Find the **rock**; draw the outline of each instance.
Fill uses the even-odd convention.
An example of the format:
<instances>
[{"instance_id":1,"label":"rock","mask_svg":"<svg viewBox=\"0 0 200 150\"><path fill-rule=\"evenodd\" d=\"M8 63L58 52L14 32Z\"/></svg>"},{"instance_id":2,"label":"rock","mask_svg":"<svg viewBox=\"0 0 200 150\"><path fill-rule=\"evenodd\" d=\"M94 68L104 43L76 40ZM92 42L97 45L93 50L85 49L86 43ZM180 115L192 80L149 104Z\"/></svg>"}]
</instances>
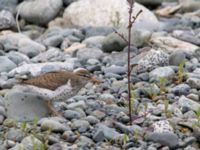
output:
<instances>
[{"instance_id":1,"label":"rock","mask_svg":"<svg viewBox=\"0 0 200 150\"><path fill-rule=\"evenodd\" d=\"M39 63L44 62L50 62L59 61L63 61L67 58L65 56L59 49L55 48L51 48L47 50L48 51L43 52L36 56L31 59L32 62L41 62Z\"/></svg>"},{"instance_id":2,"label":"rock","mask_svg":"<svg viewBox=\"0 0 200 150\"><path fill-rule=\"evenodd\" d=\"M186 54L182 51L176 51L172 53L169 58L169 63L170 65L179 66L179 64L183 62L185 59L186 61Z\"/></svg>"},{"instance_id":3,"label":"rock","mask_svg":"<svg viewBox=\"0 0 200 150\"><path fill-rule=\"evenodd\" d=\"M82 101L75 102L68 105L67 104L67 109L72 109L79 108L86 109L86 107L87 107L85 102L81 100Z\"/></svg>"},{"instance_id":4,"label":"rock","mask_svg":"<svg viewBox=\"0 0 200 150\"><path fill-rule=\"evenodd\" d=\"M192 93L188 95L187 94L187 98L191 99L195 101L199 101L199 95Z\"/></svg>"},{"instance_id":5,"label":"rock","mask_svg":"<svg viewBox=\"0 0 200 150\"><path fill-rule=\"evenodd\" d=\"M60 70L73 70L74 66L75 66L76 60L74 59L68 59L67 61L63 62L51 62L41 63L29 64L25 64L18 67L9 72L9 76L15 76L16 74L21 75L27 75L36 76L42 73L53 71Z\"/></svg>"},{"instance_id":6,"label":"rock","mask_svg":"<svg viewBox=\"0 0 200 150\"><path fill-rule=\"evenodd\" d=\"M134 67L133 66L133 70L132 72L138 73L142 73L148 71L150 71L154 69L158 66L164 66L169 64L169 55L166 53L160 50L156 50L152 49L146 52L144 52L131 59L131 64L134 65L138 65Z\"/></svg>"},{"instance_id":7,"label":"rock","mask_svg":"<svg viewBox=\"0 0 200 150\"><path fill-rule=\"evenodd\" d=\"M182 0L184 1L180 1L182 7L181 8L182 11L185 12L193 12L200 9L200 2L197 0Z\"/></svg>"},{"instance_id":8,"label":"rock","mask_svg":"<svg viewBox=\"0 0 200 150\"><path fill-rule=\"evenodd\" d=\"M43 119L40 121L42 131L43 130L50 130L54 132L63 132L69 130L69 128L65 125L61 123L56 120L50 118L46 119L47 118Z\"/></svg>"},{"instance_id":9,"label":"rock","mask_svg":"<svg viewBox=\"0 0 200 150\"><path fill-rule=\"evenodd\" d=\"M99 27L87 26L86 28L85 26L82 30L82 31L86 38L94 36L103 36L103 37L115 31L114 30L112 27L104 26Z\"/></svg>"},{"instance_id":10,"label":"rock","mask_svg":"<svg viewBox=\"0 0 200 150\"><path fill-rule=\"evenodd\" d=\"M0 56L0 72L8 72L16 67L16 64L10 60L7 56Z\"/></svg>"},{"instance_id":11,"label":"rock","mask_svg":"<svg viewBox=\"0 0 200 150\"><path fill-rule=\"evenodd\" d=\"M96 48L82 48L84 49L79 49L76 54L79 59L83 61L86 61L88 59L93 59L91 58L95 59L99 59L102 58L103 54L103 53L100 49Z\"/></svg>"},{"instance_id":12,"label":"rock","mask_svg":"<svg viewBox=\"0 0 200 150\"><path fill-rule=\"evenodd\" d=\"M109 67L107 67L102 69L104 73L110 73L117 74L121 74L119 75L125 74L127 69L124 67L113 65Z\"/></svg>"},{"instance_id":13,"label":"rock","mask_svg":"<svg viewBox=\"0 0 200 150\"><path fill-rule=\"evenodd\" d=\"M73 121L72 125L72 129L78 130L78 132L83 133L87 131L90 127L90 125L88 121L84 120L77 120Z\"/></svg>"},{"instance_id":14,"label":"rock","mask_svg":"<svg viewBox=\"0 0 200 150\"><path fill-rule=\"evenodd\" d=\"M0 44L2 44L4 48L5 51L16 50L17 50L22 53L26 54L27 56L32 57L37 55L41 52L45 51L46 48L42 45L34 41L33 41L24 35L19 33L6 32L6 33L0 36Z\"/></svg>"},{"instance_id":15,"label":"rock","mask_svg":"<svg viewBox=\"0 0 200 150\"><path fill-rule=\"evenodd\" d=\"M91 36L93 37L86 38L82 43L87 45L89 47L94 47L101 48L102 46L102 44L105 38L105 36Z\"/></svg>"},{"instance_id":16,"label":"rock","mask_svg":"<svg viewBox=\"0 0 200 150\"><path fill-rule=\"evenodd\" d=\"M16 88L6 93L5 98L5 104L7 117L10 118L14 119L18 121L32 121L36 118L35 117L41 118L47 116L49 113L49 109L48 111L47 105L45 101L40 99L37 95L29 94L30 93L25 93L19 89Z\"/></svg>"},{"instance_id":17,"label":"rock","mask_svg":"<svg viewBox=\"0 0 200 150\"><path fill-rule=\"evenodd\" d=\"M28 63L29 61L28 55L27 57L26 55L19 52L11 51L10 52L6 54L8 58L16 64L18 65L24 62Z\"/></svg>"},{"instance_id":18,"label":"rock","mask_svg":"<svg viewBox=\"0 0 200 150\"><path fill-rule=\"evenodd\" d=\"M2 106L0 106L0 115L6 116L5 108Z\"/></svg>"},{"instance_id":19,"label":"rock","mask_svg":"<svg viewBox=\"0 0 200 150\"><path fill-rule=\"evenodd\" d=\"M63 36L61 35L55 35L57 36L53 36L49 37L43 41L43 44L47 46L51 46L56 47L60 44L61 44L61 43L63 40Z\"/></svg>"},{"instance_id":20,"label":"rock","mask_svg":"<svg viewBox=\"0 0 200 150\"><path fill-rule=\"evenodd\" d=\"M5 118L3 115L0 115L0 125L2 125Z\"/></svg>"},{"instance_id":21,"label":"rock","mask_svg":"<svg viewBox=\"0 0 200 150\"><path fill-rule=\"evenodd\" d=\"M168 80L172 78L175 74L174 70L170 67L166 66L167 67L159 67L151 71L149 74L150 79L152 79L157 81L161 80L159 79L162 78L162 77L167 79Z\"/></svg>"},{"instance_id":22,"label":"rock","mask_svg":"<svg viewBox=\"0 0 200 150\"><path fill-rule=\"evenodd\" d=\"M95 144L91 139L85 136L80 136L80 137L77 141L77 146L81 148L82 147L90 147Z\"/></svg>"},{"instance_id":23,"label":"rock","mask_svg":"<svg viewBox=\"0 0 200 150\"><path fill-rule=\"evenodd\" d=\"M23 144L24 149L27 150L33 150L34 149L39 150L41 148L42 144L42 142L38 139L35 137L31 135L32 136L28 136L23 139L21 143L22 144Z\"/></svg>"},{"instance_id":24,"label":"rock","mask_svg":"<svg viewBox=\"0 0 200 150\"><path fill-rule=\"evenodd\" d=\"M46 47L45 49L45 46L42 45L27 38L28 39L21 40L19 41L18 46L18 51L22 53L27 55L28 56L32 58L33 57L44 51L45 51Z\"/></svg>"},{"instance_id":25,"label":"rock","mask_svg":"<svg viewBox=\"0 0 200 150\"><path fill-rule=\"evenodd\" d=\"M98 0L80 0L78 1L73 3L68 7L65 10L65 11L63 15L64 19L68 20L72 25L79 26L102 26L127 27L128 14L127 7L128 9L128 4L126 0L109 0L109 2L105 0L98 1ZM133 14L137 14L141 9L143 11L138 18L134 24L135 29L136 28L140 28L150 30L158 29L159 22L158 21L154 14L148 10L148 9L137 3L135 3L133 11ZM94 15L91 15L91 11L92 13Z\"/></svg>"},{"instance_id":26,"label":"rock","mask_svg":"<svg viewBox=\"0 0 200 150\"><path fill-rule=\"evenodd\" d=\"M78 112L73 110L66 110L64 113L64 117L69 120L75 119L79 119L84 116L80 116L82 115Z\"/></svg>"},{"instance_id":27,"label":"rock","mask_svg":"<svg viewBox=\"0 0 200 150\"><path fill-rule=\"evenodd\" d=\"M54 19L62 7L62 0L56 0L58 1L50 0L45 0L43 1L37 0L33 1L25 1L20 4L17 9L20 13L20 16L27 21L36 24L45 24Z\"/></svg>"},{"instance_id":28,"label":"rock","mask_svg":"<svg viewBox=\"0 0 200 150\"><path fill-rule=\"evenodd\" d=\"M179 140L176 134L172 133L171 133L165 132L167 133L151 133L147 135L146 140L154 142L159 143L162 145L170 147L172 149L176 148L178 145L178 140Z\"/></svg>"},{"instance_id":29,"label":"rock","mask_svg":"<svg viewBox=\"0 0 200 150\"><path fill-rule=\"evenodd\" d=\"M75 141L78 137L78 136L73 133L75 132L73 132L69 130L70 131L66 131L62 134L62 138L67 142L74 143Z\"/></svg>"},{"instance_id":30,"label":"rock","mask_svg":"<svg viewBox=\"0 0 200 150\"><path fill-rule=\"evenodd\" d=\"M192 111L198 112L199 108L200 108L200 104L197 102L185 97L186 96L181 96L179 100L178 101L179 106L183 109L186 108L190 109L188 110L194 110Z\"/></svg>"},{"instance_id":31,"label":"rock","mask_svg":"<svg viewBox=\"0 0 200 150\"><path fill-rule=\"evenodd\" d=\"M110 140L116 140L120 138L121 136L122 135L115 130L116 129L110 128L102 124L98 124L97 127L98 125L97 131L94 133L93 138L94 141L99 142L105 140L105 139Z\"/></svg>"},{"instance_id":32,"label":"rock","mask_svg":"<svg viewBox=\"0 0 200 150\"><path fill-rule=\"evenodd\" d=\"M0 11L0 30L4 29L8 29L14 27L15 25L15 20L13 14L10 12L5 10L1 10L3 11Z\"/></svg>"},{"instance_id":33,"label":"rock","mask_svg":"<svg viewBox=\"0 0 200 150\"><path fill-rule=\"evenodd\" d=\"M127 42L118 35L118 34L114 32L110 34L106 36L106 37L103 41L102 48L104 52L121 51L124 49L127 44ZM137 47L141 47L146 43L149 41L151 34L152 33L146 30L132 28L131 33L132 38L131 40L131 44ZM127 40L128 36L128 32L127 28L119 28L121 29L117 30L118 33L123 35Z\"/></svg>"},{"instance_id":34,"label":"rock","mask_svg":"<svg viewBox=\"0 0 200 150\"><path fill-rule=\"evenodd\" d=\"M99 122L99 118L98 120L95 116L88 116L84 119L87 121L92 125L97 124Z\"/></svg>"},{"instance_id":35,"label":"rock","mask_svg":"<svg viewBox=\"0 0 200 150\"><path fill-rule=\"evenodd\" d=\"M190 90L190 86L187 84L183 84L185 83L181 84L180 84L176 86L169 90L170 92L174 93L174 94L179 96L184 95L188 95Z\"/></svg>"},{"instance_id":36,"label":"rock","mask_svg":"<svg viewBox=\"0 0 200 150\"><path fill-rule=\"evenodd\" d=\"M7 10L13 13L16 13L16 8L18 1L19 0L0 0L0 10Z\"/></svg>"},{"instance_id":37,"label":"rock","mask_svg":"<svg viewBox=\"0 0 200 150\"><path fill-rule=\"evenodd\" d=\"M162 35L158 35L155 33L156 34L152 34L150 41L152 43L158 46L158 47L162 47L162 49L169 53L174 53L172 52L178 51L180 50L189 54L194 54L194 53L198 48L199 47L195 45L187 42L182 41L170 36ZM163 41L167 41L165 43L161 42Z\"/></svg>"},{"instance_id":38,"label":"rock","mask_svg":"<svg viewBox=\"0 0 200 150\"><path fill-rule=\"evenodd\" d=\"M24 135L23 134L23 133L20 129L10 128L7 133L6 136L7 139L10 140L18 142L22 142L20 141L22 140Z\"/></svg>"},{"instance_id":39,"label":"rock","mask_svg":"<svg viewBox=\"0 0 200 150\"><path fill-rule=\"evenodd\" d=\"M186 82L187 82L187 83L191 88L200 89L200 79L191 77L189 78L188 78Z\"/></svg>"},{"instance_id":40,"label":"rock","mask_svg":"<svg viewBox=\"0 0 200 150\"><path fill-rule=\"evenodd\" d=\"M152 132L157 133L164 133L168 132L169 133L173 133L173 128L170 124L169 121L165 120L160 120L162 121L158 121L154 123L153 124L154 131Z\"/></svg>"}]
</instances>

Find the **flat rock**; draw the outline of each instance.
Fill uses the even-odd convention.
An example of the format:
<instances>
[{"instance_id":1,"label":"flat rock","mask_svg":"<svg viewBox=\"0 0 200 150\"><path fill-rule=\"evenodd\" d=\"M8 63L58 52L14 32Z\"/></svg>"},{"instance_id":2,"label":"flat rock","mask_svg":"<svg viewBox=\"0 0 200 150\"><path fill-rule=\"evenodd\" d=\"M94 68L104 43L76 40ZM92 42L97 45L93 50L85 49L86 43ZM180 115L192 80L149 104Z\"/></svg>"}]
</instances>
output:
<instances>
[{"instance_id":1,"label":"flat rock","mask_svg":"<svg viewBox=\"0 0 200 150\"><path fill-rule=\"evenodd\" d=\"M158 143L160 143L162 145L167 146L173 149L174 147L175 149L178 145L178 136L176 134L172 133L152 133L148 134L146 138L148 141L152 141Z\"/></svg>"},{"instance_id":2,"label":"flat rock","mask_svg":"<svg viewBox=\"0 0 200 150\"><path fill-rule=\"evenodd\" d=\"M103 55L103 54L102 50L101 50L97 48L84 48L77 51L77 57L81 60L86 61L88 59L92 59L90 58L96 59L100 59Z\"/></svg>"},{"instance_id":3,"label":"flat rock","mask_svg":"<svg viewBox=\"0 0 200 150\"><path fill-rule=\"evenodd\" d=\"M154 80L159 81L160 78L162 77L168 79L172 78L175 74L174 70L170 67L166 66L167 67L159 67L153 70L149 73L149 77Z\"/></svg>"},{"instance_id":4,"label":"flat rock","mask_svg":"<svg viewBox=\"0 0 200 150\"><path fill-rule=\"evenodd\" d=\"M11 118L18 121L33 121L37 116L37 118L41 118L47 116L49 113L46 102L38 97L37 95L33 95L28 93L25 93L16 88L17 89L13 89L6 93L5 98L5 100L6 114L8 118Z\"/></svg>"},{"instance_id":5,"label":"flat rock","mask_svg":"<svg viewBox=\"0 0 200 150\"><path fill-rule=\"evenodd\" d=\"M200 104L197 102L185 97L186 96L181 96L179 100L178 101L179 106L181 106L181 108L185 108L185 107L190 109L191 110L195 111L196 112L199 110L200 106Z\"/></svg>"},{"instance_id":6,"label":"flat rock","mask_svg":"<svg viewBox=\"0 0 200 150\"><path fill-rule=\"evenodd\" d=\"M34 0L36 1L25 1L21 3L18 7L18 9L20 12L20 16L27 21L32 23L39 24L43 24L47 23L56 17L56 16L60 10L62 6L62 0L42 0L44 1L38 0Z\"/></svg>"}]
</instances>

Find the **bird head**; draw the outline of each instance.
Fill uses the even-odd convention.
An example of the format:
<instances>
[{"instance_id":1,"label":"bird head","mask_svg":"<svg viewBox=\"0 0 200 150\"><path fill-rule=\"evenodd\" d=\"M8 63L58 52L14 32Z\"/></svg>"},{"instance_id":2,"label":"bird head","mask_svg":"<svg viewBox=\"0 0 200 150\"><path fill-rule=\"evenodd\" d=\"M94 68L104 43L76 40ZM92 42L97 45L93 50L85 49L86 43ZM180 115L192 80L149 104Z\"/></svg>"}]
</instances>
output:
<instances>
[{"instance_id":1,"label":"bird head","mask_svg":"<svg viewBox=\"0 0 200 150\"><path fill-rule=\"evenodd\" d=\"M79 76L85 79L94 82L92 83L97 83L98 84L102 83L102 81L96 78L86 69L82 68L79 68L74 70L75 75Z\"/></svg>"}]
</instances>

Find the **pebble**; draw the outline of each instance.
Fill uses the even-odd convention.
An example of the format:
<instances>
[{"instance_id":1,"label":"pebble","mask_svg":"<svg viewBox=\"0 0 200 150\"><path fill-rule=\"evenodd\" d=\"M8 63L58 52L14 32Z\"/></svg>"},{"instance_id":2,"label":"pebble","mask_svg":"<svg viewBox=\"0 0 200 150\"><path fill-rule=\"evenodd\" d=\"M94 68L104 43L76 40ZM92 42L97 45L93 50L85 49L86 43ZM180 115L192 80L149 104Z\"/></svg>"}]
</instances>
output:
<instances>
[{"instance_id":1,"label":"pebble","mask_svg":"<svg viewBox=\"0 0 200 150\"><path fill-rule=\"evenodd\" d=\"M89 129L90 125L88 121L84 120L77 120L73 121L72 125L72 129L77 130L81 133L83 133L87 131Z\"/></svg>"}]
</instances>

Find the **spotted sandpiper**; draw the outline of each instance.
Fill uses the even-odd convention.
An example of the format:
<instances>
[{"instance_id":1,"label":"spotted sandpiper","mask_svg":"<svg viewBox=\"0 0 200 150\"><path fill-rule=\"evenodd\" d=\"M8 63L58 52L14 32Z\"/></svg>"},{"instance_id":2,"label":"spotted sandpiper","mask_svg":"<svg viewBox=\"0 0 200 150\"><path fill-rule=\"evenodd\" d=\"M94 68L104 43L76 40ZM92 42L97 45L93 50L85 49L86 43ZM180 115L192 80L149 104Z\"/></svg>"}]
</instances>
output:
<instances>
[{"instance_id":1,"label":"spotted sandpiper","mask_svg":"<svg viewBox=\"0 0 200 150\"><path fill-rule=\"evenodd\" d=\"M67 99L76 95L79 91L82 88L90 81L94 82L95 83L101 83L101 81L93 77L89 71L80 67L72 72L68 71L63 71L51 72L40 75L26 80L22 80L19 85L21 90L25 92L33 93L41 97L42 99L47 100L47 105L50 110L53 114L54 115L60 115L53 106L52 102L59 101L63 101Z\"/></svg>"}]
</instances>

